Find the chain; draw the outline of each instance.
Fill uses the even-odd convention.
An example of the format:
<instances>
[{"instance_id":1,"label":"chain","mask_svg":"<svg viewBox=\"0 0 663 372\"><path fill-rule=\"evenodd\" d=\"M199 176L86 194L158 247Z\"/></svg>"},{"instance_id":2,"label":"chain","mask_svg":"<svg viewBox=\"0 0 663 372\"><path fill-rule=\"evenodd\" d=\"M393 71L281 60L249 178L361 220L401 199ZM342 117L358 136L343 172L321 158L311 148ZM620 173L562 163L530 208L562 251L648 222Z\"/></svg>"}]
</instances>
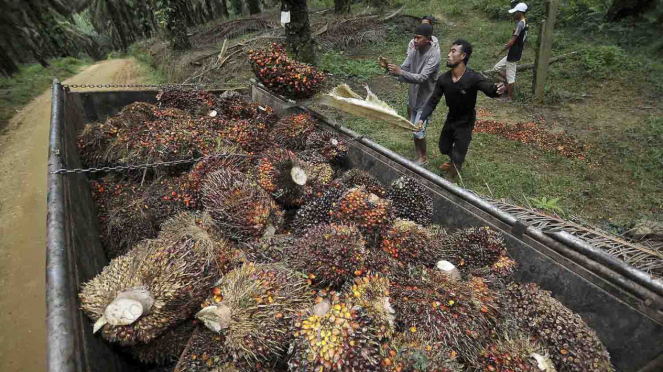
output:
<instances>
[{"instance_id":1,"label":"chain","mask_svg":"<svg viewBox=\"0 0 663 372\"><path fill-rule=\"evenodd\" d=\"M149 168L154 167L171 166L175 165L191 163L209 159L233 156L252 158L257 157L252 155L228 154L223 153L221 154L216 154L194 158L163 162L148 163L144 164L95 168L80 169L82 168L66 169L64 168L49 172L51 174L80 174L101 172L108 171L123 171Z\"/></svg>"},{"instance_id":2,"label":"chain","mask_svg":"<svg viewBox=\"0 0 663 372\"><path fill-rule=\"evenodd\" d=\"M201 88L212 87L216 86L219 87L223 87L219 84L97 84L99 85L91 84L62 84L62 87L71 89L80 88L147 88Z\"/></svg>"}]
</instances>

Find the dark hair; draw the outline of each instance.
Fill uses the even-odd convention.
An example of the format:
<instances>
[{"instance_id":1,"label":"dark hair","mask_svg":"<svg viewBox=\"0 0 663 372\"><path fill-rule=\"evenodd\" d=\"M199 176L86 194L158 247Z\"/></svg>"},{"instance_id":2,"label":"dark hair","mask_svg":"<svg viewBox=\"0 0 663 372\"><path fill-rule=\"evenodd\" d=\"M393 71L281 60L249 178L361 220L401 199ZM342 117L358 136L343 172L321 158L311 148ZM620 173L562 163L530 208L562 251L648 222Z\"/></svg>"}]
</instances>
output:
<instances>
[{"instance_id":1,"label":"dark hair","mask_svg":"<svg viewBox=\"0 0 663 372\"><path fill-rule=\"evenodd\" d=\"M421 21L426 20L430 21L431 25L437 20L433 17L435 16L429 15L427 15L423 17Z\"/></svg>"},{"instance_id":2,"label":"dark hair","mask_svg":"<svg viewBox=\"0 0 663 372\"><path fill-rule=\"evenodd\" d=\"M470 57L472 53L472 45L467 41L463 39L458 39L454 41L452 45L454 45L461 46L462 50L462 52L466 54L466 56L463 60L466 65L468 64Z\"/></svg>"}]
</instances>

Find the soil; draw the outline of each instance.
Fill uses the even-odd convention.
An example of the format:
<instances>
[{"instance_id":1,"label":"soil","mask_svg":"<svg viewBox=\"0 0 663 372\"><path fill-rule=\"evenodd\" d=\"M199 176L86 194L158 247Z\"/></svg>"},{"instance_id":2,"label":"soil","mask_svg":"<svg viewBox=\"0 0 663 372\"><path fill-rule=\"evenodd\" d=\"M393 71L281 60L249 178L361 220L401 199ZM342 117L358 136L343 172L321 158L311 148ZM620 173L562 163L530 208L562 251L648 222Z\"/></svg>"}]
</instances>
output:
<instances>
[{"instance_id":1,"label":"soil","mask_svg":"<svg viewBox=\"0 0 663 372\"><path fill-rule=\"evenodd\" d=\"M51 112L51 94L50 89L21 110L10 122L5 134L0 139L0 202L0 310L0 371L46 371L46 329L45 325L46 307L45 301L46 191L48 144ZM80 73L63 83L67 84L135 84L142 83L133 59L117 59L101 62L83 69Z\"/></svg>"}]
</instances>

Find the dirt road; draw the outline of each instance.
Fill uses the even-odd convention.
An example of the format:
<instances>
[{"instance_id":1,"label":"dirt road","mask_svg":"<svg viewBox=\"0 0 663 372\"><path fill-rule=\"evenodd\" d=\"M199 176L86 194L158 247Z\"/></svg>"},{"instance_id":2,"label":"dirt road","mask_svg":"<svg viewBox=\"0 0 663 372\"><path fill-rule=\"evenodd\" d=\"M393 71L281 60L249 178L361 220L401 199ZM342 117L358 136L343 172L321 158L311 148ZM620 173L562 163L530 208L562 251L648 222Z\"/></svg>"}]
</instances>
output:
<instances>
[{"instance_id":1,"label":"dirt road","mask_svg":"<svg viewBox=\"0 0 663 372\"><path fill-rule=\"evenodd\" d=\"M0 137L0 223L0 372L40 372L45 370L45 352L46 342L45 319L45 246L46 208L46 187L48 144L51 108L51 95L50 90L34 100L12 119L8 126L7 135ZM142 82L135 68L134 60L128 59L103 61L86 68L77 75L64 82L70 84L95 84L114 83L133 84Z\"/></svg>"}]
</instances>

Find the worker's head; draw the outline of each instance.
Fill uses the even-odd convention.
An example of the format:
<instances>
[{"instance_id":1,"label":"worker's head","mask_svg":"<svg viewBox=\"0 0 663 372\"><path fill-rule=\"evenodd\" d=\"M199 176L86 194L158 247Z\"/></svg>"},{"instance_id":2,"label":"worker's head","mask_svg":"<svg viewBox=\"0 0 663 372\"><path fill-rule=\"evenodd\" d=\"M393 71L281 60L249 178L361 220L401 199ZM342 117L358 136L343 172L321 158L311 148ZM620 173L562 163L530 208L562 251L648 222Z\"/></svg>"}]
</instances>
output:
<instances>
[{"instance_id":1,"label":"worker's head","mask_svg":"<svg viewBox=\"0 0 663 372\"><path fill-rule=\"evenodd\" d=\"M427 24L431 26L432 28L432 25L435 20L435 18L431 15L427 15L423 17L421 23L423 24Z\"/></svg>"},{"instance_id":2,"label":"worker's head","mask_svg":"<svg viewBox=\"0 0 663 372\"><path fill-rule=\"evenodd\" d=\"M430 44L432 39L432 28L430 25L421 23L423 24L418 25L415 31L414 40L414 45L417 50L425 46Z\"/></svg>"},{"instance_id":3,"label":"worker's head","mask_svg":"<svg viewBox=\"0 0 663 372\"><path fill-rule=\"evenodd\" d=\"M517 4L514 8L510 9L509 12L510 13L515 15L516 19L520 20L520 19L524 18L526 12L527 12L528 7L524 2L523 4L522 2Z\"/></svg>"},{"instance_id":4,"label":"worker's head","mask_svg":"<svg viewBox=\"0 0 663 372\"><path fill-rule=\"evenodd\" d=\"M454 68L462 63L466 65L468 64L470 57L472 53L472 45L467 41L463 39L459 39L454 41L450 50L447 60L446 65L450 68Z\"/></svg>"}]
</instances>

